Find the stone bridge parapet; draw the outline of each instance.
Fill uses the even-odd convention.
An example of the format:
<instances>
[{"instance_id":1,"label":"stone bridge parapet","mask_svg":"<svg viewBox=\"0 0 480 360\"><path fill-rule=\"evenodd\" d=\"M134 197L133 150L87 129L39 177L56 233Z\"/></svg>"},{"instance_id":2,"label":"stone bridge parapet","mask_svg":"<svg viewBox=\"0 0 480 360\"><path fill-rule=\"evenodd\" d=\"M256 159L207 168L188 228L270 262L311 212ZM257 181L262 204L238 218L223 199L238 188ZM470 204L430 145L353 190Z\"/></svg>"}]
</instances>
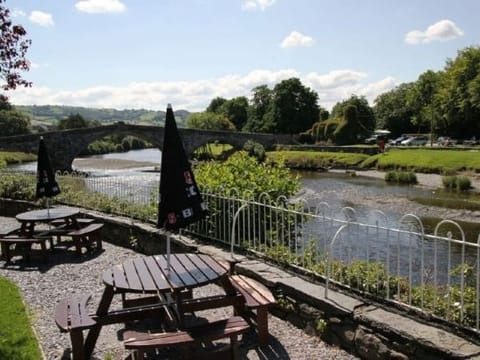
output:
<instances>
[{"instance_id":1,"label":"stone bridge parapet","mask_svg":"<svg viewBox=\"0 0 480 360\"><path fill-rule=\"evenodd\" d=\"M108 135L117 134L124 134L133 135L148 141L161 150L163 146L164 127L154 126L133 125L122 123L117 124L95 127L48 132L38 134L4 137L0 138L0 151L16 151L36 153L38 149L39 136L43 136L47 145L52 165L55 170L66 171L72 171L72 162L89 144ZM238 132L230 131L212 131L180 128L179 132L184 144L185 150L189 157L194 150L208 143L218 142L232 145L235 149L241 149L246 141L251 140L262 144L265 149L270 149L277 144L294 144L294 135Z\"/></svg>"}]
</instances>

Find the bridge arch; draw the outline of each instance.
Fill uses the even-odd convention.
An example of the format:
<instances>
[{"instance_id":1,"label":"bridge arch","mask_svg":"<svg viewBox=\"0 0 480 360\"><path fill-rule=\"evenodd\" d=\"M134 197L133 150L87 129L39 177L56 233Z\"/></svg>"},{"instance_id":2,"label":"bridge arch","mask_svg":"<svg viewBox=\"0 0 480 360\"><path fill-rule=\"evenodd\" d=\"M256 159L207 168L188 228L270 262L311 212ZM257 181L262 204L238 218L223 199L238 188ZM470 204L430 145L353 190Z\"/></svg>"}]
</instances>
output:
<instances>
[{"instance_id":1,"label":"bridge arch","mask_svg":"<svg viewBox=\"0 0 480 360\"><path fill-rule=\"evenodd\" d=\"M117 134L126 134L133 135L148 141L161 150L163 146L164 128L157 126L132 125L121 123L96 127L47 132L40 134L24 135L0 138L0 150L9 151L17 151L37 153L39 137L43 136L48 147L51 162L54 169L64 171L72 171L72 162L89 144L108 135ZM179 129L187 155L190 156L194 150L205 144L217 141L231 145L235 148L242 148L246 141L251 140L262 144L266 149L270 149L276 144L294 144L293 135L233 132L229 131L210 131L195 129Z\"/></svg>"}]
</instances>

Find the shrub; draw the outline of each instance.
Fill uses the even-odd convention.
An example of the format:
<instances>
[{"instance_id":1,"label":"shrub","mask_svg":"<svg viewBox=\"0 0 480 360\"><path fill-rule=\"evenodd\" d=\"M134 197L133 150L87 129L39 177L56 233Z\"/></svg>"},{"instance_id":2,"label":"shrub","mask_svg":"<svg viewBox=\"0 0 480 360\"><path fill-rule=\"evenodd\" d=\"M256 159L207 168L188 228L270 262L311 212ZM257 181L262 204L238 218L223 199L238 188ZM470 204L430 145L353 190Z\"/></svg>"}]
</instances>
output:
<instances>
[{"instance_id":1,"label":"shrub","mask_svg":"<svg viewBox=\"0 0 480 360\"><path fill-rule=\"evenodd\" d=\"M239 193L250 192L255 198L263 192L267 192L272 198L276 198L281 195L289 197L296 193L300 185L298 178L291 175L290 170L280 163L273 165L259 164L255 158L251 157L244 151L240 151L231 156L224 163L208 162L202 163L197 166L195 170L195 175L198 182L202 189L215 189L222 188L226 190L236 189Z\"/></svg>"},{"instance_id":2,"label":"shrub","mask_svg":"<svg viewBox=\"0 0 480 360\"><path fill-rule=\"evenodd\" d=\"M298 142L306 144L311 144L315 141L314 140L311 133L308 130L307 132L303 132L298 135L297 140Z\"/></svg>"},{"instance_id":3,"label":"shrub","mask_svg":"<svg viewBox=\"0 0 480 360\"><path fill-rule=\"evenodd\" d=\"M471 182L469 178L465 176L460 176L455 175L451 176L442 176L442 182L444 187L449 190L465 191L470 189L471 187Z\"/></svg>"},{"instance_id":4,"label":"shrub","mask_svg":"<svg viewBox=\"0 0 480 360\"><path fill-rule=\"evenodd\" d=\"M388 171L385 175L385 181L393 183L404 184L416 184L418 181L415 173L411 171L399 171L393 170L395 171Z\"/></svg>"},{"instance_id":5,"label":"shrub","mask_svg":"<svg viewBox=\"0 0 480 360\"><path fill-rule=\"evenodd\" d=\"M255 157L259 162L263 162L265 159L266 155L264 147L260 144L256 142L249 140L244 144L243 149L247 152L249 156Z\"/></svg>"}]
</instances>

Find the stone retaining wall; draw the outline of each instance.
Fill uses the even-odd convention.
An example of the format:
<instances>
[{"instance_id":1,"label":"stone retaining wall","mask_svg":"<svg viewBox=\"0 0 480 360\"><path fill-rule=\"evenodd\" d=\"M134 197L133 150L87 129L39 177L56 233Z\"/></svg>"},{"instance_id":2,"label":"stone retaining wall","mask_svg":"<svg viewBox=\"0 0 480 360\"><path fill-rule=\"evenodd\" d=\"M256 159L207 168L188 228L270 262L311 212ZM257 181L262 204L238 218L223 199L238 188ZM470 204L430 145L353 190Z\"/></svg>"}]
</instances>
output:
<instances>
[{"instance_id":1,"label":"stone retaining wall","mask_svg":"<svg viewBox=\"0 0 480 360\"><path fill-rule=\"evenodd\" d=\"M272 309L272 314L287 320L311 334L317 335L329 343L334 344L364 359L403 359L480 359L480 346L472 340L436 325L425 323L363 299L355 298L344 293L330 289L326 297L323 285L315 283L301 276L259 260L239 255L234 255L239 262L236 266L236 271L259 280L271 289L277 297L278 305ZM139 252L148 254L165 252L166 234L152 225L133 221L127 218L107 216L101 213L90 211L84 211L86 216L95 218L105 223L104 240L122 246L135 248ZM181 236L175 234L172 238L172 251L182 252L187 251L191 252L198 251L227 259L231 258L230 253L226 250ZM5 200L0 199L0 215L9 216L34 208L31 203Z\"/></svg>"}]
</instances>

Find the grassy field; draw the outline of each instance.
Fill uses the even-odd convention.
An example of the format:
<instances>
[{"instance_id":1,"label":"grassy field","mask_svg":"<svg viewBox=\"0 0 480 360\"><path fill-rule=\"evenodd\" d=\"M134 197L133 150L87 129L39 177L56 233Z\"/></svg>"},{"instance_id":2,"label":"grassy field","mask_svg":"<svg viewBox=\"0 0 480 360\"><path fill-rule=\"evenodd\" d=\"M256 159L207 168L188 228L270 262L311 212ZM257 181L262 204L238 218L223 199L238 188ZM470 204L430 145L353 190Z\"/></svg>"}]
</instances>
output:
<instances>
[{"instance_id":1,"label":"grassy field","mask_svg":"<svg viewBox=\"0 0 480 360\"><path fill-rule=\"evenodd\" d=\"M36 159L36 154L31 154L19 152L1 152L0 150L0 169L5 167L8 165L17 164L25 162L35 161Z\"/></svg>"},{"instance_id":2,"label":"grassy field","mask_svg":"<svg viewBox=\"0 0 480 360\"><path fill-rule=\"evenodd\" d=\"M391 169L395 168L412 169L418 172L431 173L440 173L454 171L469 171L480 172L480 152L476 150L447 150L415 149L408 150L398 149L393 149L382 155L377 155L376 167L380 169Z\"/></svg>"},{"instance_id":3,"label":"grassy field","mask_svg":"<svg viewBox=\"0 0 480 360\"><path fill-rule=\"evenodd\" d=\"M438 173L440 174L465 171L480 172L480 152L469 150L444 150L422 149L390 149L387 153L370 156L358 153L324 152L302 151L276 151L267 153L267 158L271 160L279 160L283 159L289 167L304 169L336 167L341 168L350 168L354 167L367 169L372 168L383 170L401 169L424 173Z\"/></svg>"},{"instance_id":4,"label":"grassy field","mask_svg":"<svg viewBox=\"0 0 480 360\"><path fill-rule=\"evenodd\" d=\"M19 291L17 287L7 279L0 277L0 359L19 360L37 360L42 358L42 356L37 341L32 330L30 322L23 302Z\"/></svg>"}]
</instances>

